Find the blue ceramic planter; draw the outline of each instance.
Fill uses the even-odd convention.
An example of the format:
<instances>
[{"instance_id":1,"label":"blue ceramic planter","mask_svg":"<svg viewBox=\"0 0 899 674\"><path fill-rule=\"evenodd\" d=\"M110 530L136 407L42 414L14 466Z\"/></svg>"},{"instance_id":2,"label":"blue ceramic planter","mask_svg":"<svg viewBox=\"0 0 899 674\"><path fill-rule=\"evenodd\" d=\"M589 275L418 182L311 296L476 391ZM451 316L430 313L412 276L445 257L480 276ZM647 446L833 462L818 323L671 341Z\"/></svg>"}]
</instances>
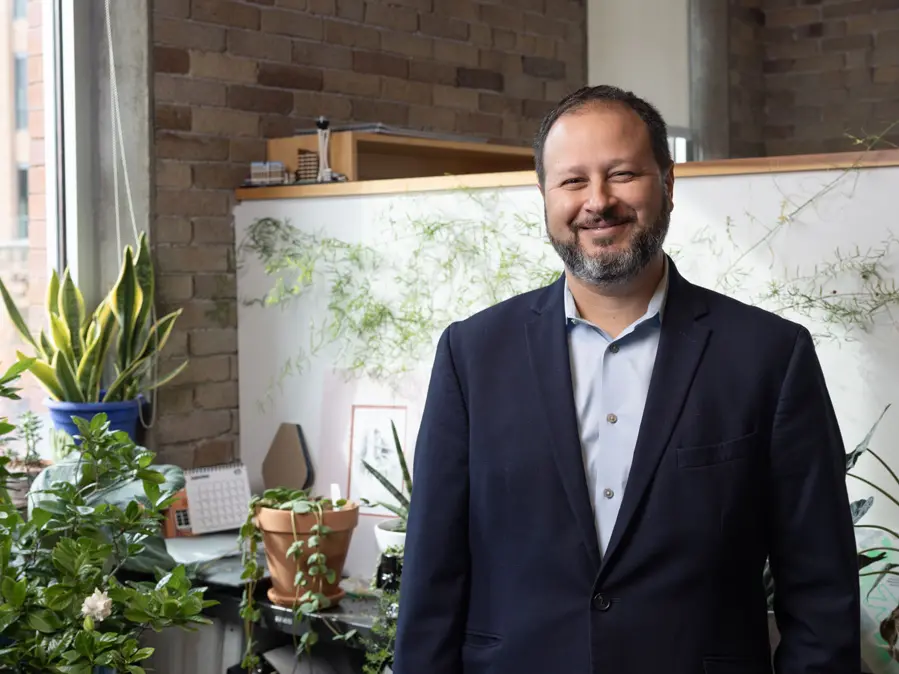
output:
<instances>
[{"instance_id":1,"label":"blue ceramic planter","mask_svg":"<svg viewBox=\"0 0 899 674\"><path fill-rule=\"evenodd\" d=\"M79 417L90 421L98 413L106 413L112 431L125 431L135 442L140 411L141 399L135 399L130 401L116 402L79 403L48 400L44 401L50 412L51 419L55 428L64 432L73 437L78 435L78 430L72 417Z\"/></svg>"}]
</instances>

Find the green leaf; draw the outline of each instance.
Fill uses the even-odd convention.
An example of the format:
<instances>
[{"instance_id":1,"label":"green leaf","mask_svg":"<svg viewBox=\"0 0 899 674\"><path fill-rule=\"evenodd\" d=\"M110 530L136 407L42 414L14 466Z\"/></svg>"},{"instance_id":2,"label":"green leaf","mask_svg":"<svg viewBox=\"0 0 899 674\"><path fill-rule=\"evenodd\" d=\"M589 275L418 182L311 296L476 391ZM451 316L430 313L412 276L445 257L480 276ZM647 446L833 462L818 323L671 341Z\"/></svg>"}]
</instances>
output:
<instances>
[{"instance_id":1,"label":"green leaf","mask_svg":"<svg viewBox=\"0 0 899 674\"><path fill-rule=\"evenodd\" d=\"M60 351L55 354L52 364L56 377L65 397L63 399L70 402L86 402L78 384L75 373L70 362L63 351Z\"/></svg>"},{"instance_id":2,"label":"green leaf","mask_svg":"<svg viewBox=\"0 0 899 674\"><path fill-rule=\"evenodd\" d=\"M28 617L28 625L33 629L43 633L52 633L59 629L60 625L59 620L55 615L49 611L38 610L32 613Z\"/></svg>"},{"instance_id":3,"label":"green leaf","mask_svg":"<svg viewBox=\"0 0 899 674\"><path fill-rule=\"evenodd\" d=\"M82 327L85 321L85 306L83 297L80 291L75 285L68 270L65 270L58 298L58 307L60 319L65 325L70 339L73 366L80 361L85 349L82 333ZM51 319L51 325L55 317L54 315Z\"/></svg>"},{"instance_id":4,"label":"green leaf","mask_svg":"<svg viewBox=\"0 0 899 674\"><path fill-rule=\"evenodd\" d=\"M134 265L133 251L130 247L126 247L124 253L124 260L117 280L108 297L119 328L119 333L117 347L117 365L120 372L126 371L132 364L133 355L132 344L136 321L142 300L142 294L137 282Z\"/></svg>"},{"instance_id":5,"label":"green leaf","mask_svg":"<svg viewBox=\"0 0 899 674\"><path fill-rule=\"evenodd\" d=\"M29 329L4 283L0 279L0 293L11 321L22 338L36 350L39 350L38 346L31 334Z\"/></svg>"}]
</instances>

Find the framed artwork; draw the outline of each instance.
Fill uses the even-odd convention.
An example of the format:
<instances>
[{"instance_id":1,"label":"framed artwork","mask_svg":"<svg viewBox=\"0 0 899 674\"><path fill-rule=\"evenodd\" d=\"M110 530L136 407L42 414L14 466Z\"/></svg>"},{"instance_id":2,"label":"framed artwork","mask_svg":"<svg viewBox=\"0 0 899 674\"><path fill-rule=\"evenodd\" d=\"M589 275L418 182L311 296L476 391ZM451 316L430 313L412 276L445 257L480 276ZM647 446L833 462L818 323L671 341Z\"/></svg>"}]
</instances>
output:
<instances>
[{"instance_id":1,"label":"framed artwork","mask_svg":"<svg viewBox=\"0 0 899 674\"><path fill-rule=\"evenodd\" d=\"M366 506L361 504L363 498L372 503L383 502L395 504L395 500L382 484L363 465L364 460L385 477L392 484L402 491L405 487L392 433L391 422L395 425L401 445L406 451L407 408L402 406L353 405L351 422L348 491L348 498L360 503L360 514L375 516L394 516L389 510L380 506Z\"/></svg>"}]
</instances>

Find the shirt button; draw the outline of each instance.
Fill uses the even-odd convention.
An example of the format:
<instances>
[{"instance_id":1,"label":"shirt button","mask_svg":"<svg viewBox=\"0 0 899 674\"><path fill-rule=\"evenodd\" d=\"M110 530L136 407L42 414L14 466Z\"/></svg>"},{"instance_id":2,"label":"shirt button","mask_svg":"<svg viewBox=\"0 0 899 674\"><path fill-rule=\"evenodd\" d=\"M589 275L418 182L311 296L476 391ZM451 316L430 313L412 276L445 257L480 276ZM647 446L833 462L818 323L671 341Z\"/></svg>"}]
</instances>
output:
<instances>
[{"instance_id":1,"label":"shirt button","mask_svg":"<svg viewBox=\"0 0 899 674\"><path fill-rule=\"evenodd\" d=\"M617 344L613 344L609 346L609 350L614 354L619 352L619 347Z\"/></svg>"},{"instance_id":2,"label":"shirt button","mask_svg":"<svg viewBox=\"0 0 899 674\"><path fill-rule=\"evenodd\" d=\"M614 493L612 489L606 488L603 492L603 494L606 499L610 499L614 497Z\"/></svg>"},{"instance_id":3,"label":"shirt button","mask_svg":"<svg viewBox=\"0 0 899 674\"><path fill-rule=\"evenodd\" d=\"M602 611L607 611L610 607L610 603L609 599L602 594L598 592L593 598L593 605L597 610Z\"/></svg>"},{"instance_id":4,"label":"shirt button","mask_svg":"<svg viewBox=\"0 0 899 674\"><path fill-rule=\"evenodd\" d=\"M613 424L617 422L618 418L617 417L614 413L611 413L607 415L607 420L608 422Z\"/></svg>"}]
</instances>

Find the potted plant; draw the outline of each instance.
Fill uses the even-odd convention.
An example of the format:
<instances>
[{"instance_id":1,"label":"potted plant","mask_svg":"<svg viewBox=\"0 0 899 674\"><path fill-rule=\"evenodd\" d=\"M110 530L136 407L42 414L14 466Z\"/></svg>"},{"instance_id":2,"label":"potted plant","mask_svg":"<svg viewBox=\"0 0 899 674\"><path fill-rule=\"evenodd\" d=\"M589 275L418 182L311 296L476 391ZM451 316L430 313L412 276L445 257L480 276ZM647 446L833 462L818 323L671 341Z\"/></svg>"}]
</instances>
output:
<instances>
[{"instance_id":1,"label":"potted plant","mask_svg":"<svg viewBox=\"0 0 899 674\"><path fill-rule=\"evenodd\" d=\"M342 499L335 502L329 499L311 495L309 490L272 489L250 499L247 519L240 531L245 584L241 613L245 626L245 653L241 666L251 671L259 662L252 631L261 614L255 602L256 586L265 571L258 558L258 546L262 542L272 585L267 593L269 600L276 605L292 608L297 622L307 621L311 614L337 604L346 594L340 586L340 580L353 532L358 523L359 505ZM310 625L300 638L297 648L308 651L316 642L319 636ZM354 630L341 635L330 621L322 621L333 631L332 638L346 640L355 636Z\"/></svg>"},{"instance_id":2,"label":"potted plant","mask_svg":"<svg viewBox=\"0 0 899 674\"><path fill-rule=\"evenodd\" d=\"M172 626L187 628L209 622L201 612L212 603L203 599L204 590L192 588L183 567L178 566L154 582L123 582L118 575L130 560L142 554L145 539L158 533L163 510L171 503L173 492L160 490L166 479L150 466L155 455L135 445L123 431L113 431L103 413L90 420L76 419L82 443L76 480L52 483L38 493L32 492L32 509L27 520L16 510L4 488L0 494L0 671L34 674L91 674L97 672L144 674L141 664L154 650L140 647L139 636L147 629L159 630ZM135 479L142 484L143 497L122 508L104 501L104 495ZM9 480L8 457L0 457L0 484ZM0 396L9 397L8 372L0 389ZM4 419L0 432L9 432L9 424Z\"/></svg>"},{"instance_id":3,"label":"potted plant","mask_svg":"<svg viewBox=\"0 0 899 674\"><path fill-rule=\"evenodd\" d=\"M379 551L383 554L390 548L404 545L412 488L412 480L395 425L391 420L391 426L397 459L400 466L403 483L399 486L395 485L380 472L363 459L363 467L376 478L393 497L397 503L376 502L372 503L362 498L362 502L366 505L378 505L394 513L397 517L377 522L375 526L375 534ZM403 493L404 485L407 493Z\"/></svg>"},{"instance_id":4,"label":"potted plant","mask_svg":"<svg viewBox=\"0 0 899 674\"><path fill-rule=\"evenodd\" d=\"M95 414L104 413L113 430L124 430L135 440L141 404L141 394L169 382L187 366L186 361L165 375L157 376L156 369L158 358L168 339L181 310L174 311L154 321L155 279L149 247L145 234L141 233L136 254L131 246L126 247L119 275L112 289L91 314L86 311L83 295L66 269L61 279L53 271L48 287L46 308L49 331L33 335L4 284L0 280L0 289L8 314L22 338L35 352L28 368L48 394L47 404L55 427L74 437L77 433L74 417L91 419ZM108 381L103 375L111 364L112 376ZM26 359L25 355L18 353L20 360Z\"/></svg>"},{"instance_id":5,"label":"potted plant","mask_svg":"<svg viewBox=\"0 0 899 674\"><path fill-rule=\"evenodd\" d=\"M41 439L42 421L37 415L30 411L26 411L19 418L16 436L10 439L0 438L0 442L2 454L10 458L7 468L10 472L10 478L7 486L12 502L23 513L27 506L27 495L36 477L51 463L42 459L37 450L37 446ZM13 448L10 443L14 439L21 443L24 449L22 453Z\"/></svg>"}]
</instances>

